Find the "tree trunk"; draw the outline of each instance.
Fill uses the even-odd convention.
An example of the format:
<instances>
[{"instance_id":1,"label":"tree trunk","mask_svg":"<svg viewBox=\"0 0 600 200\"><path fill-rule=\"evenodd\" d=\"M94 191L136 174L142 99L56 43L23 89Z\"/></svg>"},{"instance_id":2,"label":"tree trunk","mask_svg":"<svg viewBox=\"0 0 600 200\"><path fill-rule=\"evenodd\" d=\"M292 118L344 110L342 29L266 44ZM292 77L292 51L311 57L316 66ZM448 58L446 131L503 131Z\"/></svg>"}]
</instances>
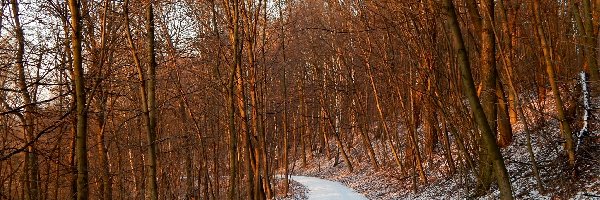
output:
<instances>
[{"instance_id":1,"label":"tree trunk","mask_svg":"<svg viewBox=\"0 0 600 200\"><path fill-rule=\"evenodd\" d=\"M288 140L288 120L287 122L288 115L287 100L288 102L287 89L287 77L286 70L287 66L285 66L286 62L285 41L284 22L284 18L280 18L281 20L281 25L280 29L281 33L281 43L283 63L283 88L284 92L283 97L284 95L283 102L284 107L283 120L283 133L284 131L283 138L284 142L283 146L284 150L283 154L284 170L284 197L287 197L289 190L289 182L288 175L289 177L288 145L289 147ZM283 9L282 0L278 0L278 11L280 16L283 16Z\"/></svg>"},{"instance_id":2,"label":"tree trunk","mask_svg":"<svg viewBox=\"0 0 600 200\"><path fill-rule=\"evenodd\" d=\"M456 167L452 156L451 147L451 143L450 143L448 131L446 122L446 118L442 115L441 120L442 126L442 130L443 144L445 153L446 161L449 167L449 175L453 175L456 171Z\"/></svg>"},{"instance_id":3,"label":"tree trunk","mask_svg":"<svg viewBox=\"0 0 600 200\"><path fill-rule=\"evenodd\" d=\"M532 165L532 171L534 176L536 180L536 184L537 188L540 193L544 193L543 183L540 176L538 166L532 146L531 141L531 133L530 128L522 108L520 100L518 97L516 90L514 86L514 81L511 73L509 73L510 65L506 65L510 60L503 50L504 49L500 48L501 55L505 62L505 69L509 88L509 93L512 93L515 98L513 103L520 119L524 127L524 130L526 134L526 144L529 157L530 161Z\"/></svg>"},{"instance_id":4,"label":"tree trunk","mask_svg":"<svg viewBox=\"0 0 600 200\"><path fill-rule=\"evenodd\" d=\"M157 157L156 153L157 149L156 137L156 129L157 113L155 97L156 79L156 66L154 46L154 24L153 1L149 0L146 10L146 18L147 22L146 27L147 46L146 49L148 58L147 79L147 85L148 117L149 120L147 126L148 157L147 164L149 168L147 178L147 189L150 193L147 193L147 199L156 200L158 199L157 170Z\"/></svg>"},{"instance_id":5,"label":"tree trunk","mask_svg":"<svg viewBox=\"0 0 600 200\"><path fill-rule=\"evenodd\" d=\"M75 86L77 121L76 156L77 166L77 199L82 200L89 198L88 183L88 167L87 144L87 115L86 98L84 80L84 73L82 65L83 58L82 57L82 41L81 26L80 5L78 0L68 0L71 16L72 38L73 66L73 70Z\"/></svg>"},{"instance_id":6,"label":"tree trunk","mask_svg":"<svg viewBox=\"0 0 600 200\"><path fill-rule=\"evenodd\" d=\"M113 199L112 194L112 178L110 174L110 167L108 157L108 145L106 139L106 123L108 112L107 102L109 98L108 90L110 89L110 86L106 86L106 88L101 88L99 97L100 97L100 109L98 117L99 126L100 130L98 136L98 154L99 162L101 166L101 181L102 179L101 188L102 193L101 195L102 199L107 200ZM98 64L95 64L98 69L104 67L105 60L107 55L106 44L107 37L106 36L106 30L107 14L109 7L109 0L104 0L101 21L101 37L100 52L93 56ZM96 84L100 84L101 80L107 77L102 77L102 79L97 80Z\"/></svg>"},{"instance_id":7,"label":"tree trunk","mask_svg":"<svg viewBox=\"0 0 600 200\"><path fill-rule=\"evenodd\" d=\"M70 170L69 179L69 183L70 189L69 193L70 197L69 199L72 200L76 200L78 192L77 191L77 177L78 179L77 172L76 148L77 134L77 122L75 117L72 121L71 126L71 139L70 146L69 167L70 165L69 172ZM75 105L74 102L73 105Z\"/></svg>"},{"instance_id":8,"label":"tree trunk","mask_svg":"<svg viewBox=\"0 0 600 200\"><path fill-rule=\"evenodd\" d=\"M17 49L15 61L16 69L18 72L18 86L23 100L24 108L24 113L22 118L23 132L27 142L33 142L35 136L34 131L34 118L35 106L32 102L32 100L26 80L26 74L24 62L25 48L25 38L19 15L19 3L15 0L10 0L15 26L15 34L17 41ZM25 162L24 171L26 179L24 183L25 197L27 199L41 199L40 192L39 170L35 147L35 145L29 145L25 154Z\"/></svg>"},{"instance_id":9,"label":"tree trunk","mask_svg":"<svg viewBox=\"0 0 600 200\"><path fill-rule=\"evenodd\" d=\"M497 130L497 108L498 98L496 95L497 75L495 59L495 44L493 28L494 12L494 5L493 1L487 0L481 2L480 8L481 28L480 33L481 37L480 46L481 83L481 93L480 97L481 103L491 130L496 135L494 132ZM488 190L493 180L492 173L492 164L488 158L486 147L486 145L481 145L480 158L480 180L479 191L483 192Z\"/></svg>"},{"instance_id":10,"label":"tree trunk","mask_svg":"<svg viewBox=\"0 0 600 200\"><path fill-rule=\"evenodd\" d=\"M259 131L258 118L258 101L256 93L256 72L255 53L254 55L255 47L255 38L256 34L252 34L254 35L248 36L252 38L248 43L247 48L248 56L248 60L250 64L250 75L249 80L250 98L251 120L252 134L253 132L252 139L259 144L255 144L254 152L255 158L255 166L254 172L256 176L255 178L254 187L255 199L262 199L267 198L264 196L265 192L260 190L260 183L262 179L265 175L261 173L263 167L261 162L260 162L262 154L261 146L260 141L263 135L262 131ZM257 28L255 25L253 30ZM255 31L252 33L256 33Z\"/></svg>"},{"instance_id":11,"label":"tree trunk","mask_svg":"<svg viewBox=\"0 0 600 200\"><path fill-rule=\"evenodd\" d=\"M486 147L490 161L492 161L499 187L501 199L513 199L509 175L504 164L502 156L496 143L492 129L489 125L483 108L478 98L470 68L470 63L467 54L454 6L451 0L444 0L444 7L448 16L447 21L447 26L451 39L452 46L458 57L458 63L461 73L463 88L463 90L469 101L472 111L472 113L481 132L483 143Z\"/></svg>"},{"instance_id":12,"label":"tree trunk","mask_svg":"<svg viewBox=\"0 0 600 200\"><path fill-rule=\"evenodd\" d=\"M514 24L515 18L514 16L508 16L513 12L512 5L507 5L509 6L508 10L503 2L507 0L499 0L497 4L500 16L501 22L501 26L502 32L506 38L502 41L504 42L498 46L504 48L504 52L506 53L503 57L506 62L504 62L505 67L508 69L506 73L512 76L513 74L513 59L514 53L513 42L516 42L513 36L514 27L510 24ZM509 117L511 125L517 123L517 115L514 101L516 97L510 91L508 94ZM508 2L510 4L512 3ZM498 38L498 36L495 37Z\"/></svg>"},{"instance_id":13,"label":"tree trunk","mask_svg":"<svg viewBox=\"0 0 600 200\"><path fill-rule=\"evenodd\" d=\"M574 168L575 162L575 155L573 138L571 129L566 119L564 108L560 93L556 80L552 58L552 51L549 45L546 40L545 35L542 24L540 11L540 7L539 0L534 0L533 5L533 9L536 25L536 34L540 42L542 48L544 63L546 67L546 71L548 75L549 82L555 99L555 108L557 112L560 125L561 131L565 140L565 149L567 153L569 161L569 165Z\"/></svg>"},{"instance_id":14,"label":"tree trunk","mask_svg":"<svg viewBox=\"0 0 600 200\"><path fill-rule=\"evenodd\" d=\"M362 102L359 97L358 99L358 107L360 107L356 110L361 110L363 111L363 115L362 120L358 120L357 124L358 124L360 130L359 131L361 137L364 150L366 151L368 155L372 165L375 171L379 171L379 165L373 148L369 137L369 116L367 115L368 111L368 94L369 93L365 92L366 97L365 98L365 102ZM359 96L358 92L356 93L357 97Z\"/></svg>"},{"instance_id":15,"label":"tree trunk","mask_svg":"<svg viewBox=\"0 0 600 200\"><path fill-rule=\"evenodd\" d=\"M99 118L99 122L100 130L98 134L98 156L101 169L101 176L102 184L101 186L102 196L104 200L109 200L113 199L112 196L112 179L110 175L110 170L108 156L108 151L105 140L106 140L106 115L107 117L106 111L107 107L106 106L107 97L105 96L108 94L102 94L101 105L101 109Z\"/></svg>"},{"instance_id":16,"label":"tree trunk","mask_svg":"<svg viewBox=\"0 0 600 200\"><path fill-rule=\"evenodd\" d=\"M509 109L509 104L505 96L505 92L504 88L501 83L497 81L496 95L497 95L498 102L497 106L498 110L497 115L498 131L497 138L498 144L500 148L506 147L512 143L513 139L513 134L512 127L510 122Z\"/></svg>"},{"instance_id":17,"label":"tree trunk","mask_svg":"<svg viewBox=\"0 0 600 200\"><path fill-rule=\"evenodd\" d=\"M389 145L397 165L399 167L400 171L403 171L402 161L401 161L399 156L392 142L391 136L384 118L382 109L380 104L376 85L375 84L370 64L367 61L366 65L374 97L378 113L379 120L384 130L384 135L385 133L384 139L388 142L388 146Z\"/></svg>"},{"instance_id":18,"label":"tree trunk","mask_svg":"<svg viewBox=\"0 0 600 200\"><path fill-rule=\"evenodd\" d=\"M229 20L232 24L233 28L230 33L230 37L232 44L232 51L233 61L231 65L228 85L229 121L229 154L230 174L229 180L230 186L228 199L232 200L240 198L238 196L237 176L238 174L238 149L237 142L238 138L235 126L235 101L236 79L237 69L240 65L241 59L241 46L239 34L239 24L240 4L239 0L232 0L232 8L229 8Z\"/></svg>"},{"instance_id":19,"label":"tree trunk","mask_svg":"<svg viewBox=\"0 0 600 200\"><path fill-rule=\"evenodd\" d=\"M415 109L415 103L413 94L412 89L409 89L411 114L410 121L410 129L408 132L410 145L412 145L411 152L413 160L413 168L417 169L420 181L427 185L428 181L424 171L423 164L423 160L419 149L418 140L417 130L418 126L418 115L419 109Z\"/></svg>"},{"instance_id":20,"label":"tree trunk","mask_svg":"<svg viewBox=\"0 0 600 200\"><path fill-rule=\"evenodd\" d=\"M247 180L246 178L247 194L249 199L254 198L254 186L253 165L255 164L253 156L253 150L251 146L250 136L249 131L248 118L246 112L246 102L245 97L243 76L241 68L242 68L241 62L238 62L238 66L236 68L236 91L238 110L240 114L241 122L241 130L243 146L244 156L244 164L246 168L246 172ZM241 55L241 51L237 59L241 61Z\"/></svg>"},{"instance_id":21,"label":"tree trunk","mask_svg":"<svg viewBox=\"0 0 600 200\"><path fill-rule=\"evenodd\" d=\"M263 115L261 119L259 137L260 154L262 155L261 159L263 175L263 185L266 194L265 195L266 199L271 199L273 195L272 196L272 192L269 171L269 166L267 161L267 157L266 134L267 136L265 120L266 112L266 105L263 105L262 112L263 110ZM265 50L266 42L266 28L268 24L267 21L268 20L267 13L267 3L264 3L263 8L263 16L264 24L262 28L262 43L261 50L262 64L266 63L266 54ZM262 88L263 88L261 95L262 102L266 103L265 92L264 88L265 88L266 83L264 83ZM263 67L263 76L267 77L266 76L266 71L267 67ZM254 108L258 110L258 107ZM256 76L256 72L254 75Z\"/></svg>"},{"instance_id":22,"label":"tree trunk","mask_svg":"<svg viewBox=\"0 0 600 200\"><path fill-rule=\"evenodd\" d=\"M146 198L154 200L158 199L156 172L156 146L155 142L156 138L155 126L156 122L156 108L154 100L155 96L155 71L156 65L154 51L154 32L153 7L151 1L146 8L146 20L148 21L146 26L147 32L147 44L146 50L148 54L149 62L148 68L145 74L132 38L131 32L129 28L128 5L129 1L125 0L123 7L123 14L125 19L126 31L126 36L131 54L135 65L138 76L138 80L140 83L139 96L140 94L140 105L142 113L142 117L147 138L148 146L147 152L149 157L146 164L148 168L147 177L147 189Z\"/></svg>"},{"instance_id":23,"label":"tree trunk","mask_svg":"<svg viewBox=\"0 0 600 200\"><path fill-rule=\"evenodd\" d=\"M600 81L600 75L598 70L597 55L597 38L594 33L594 25L592 15L591 3L590 0L582 0L583 12L582 19L584 31L583 33L580 33L580 37L583 37L585 42L584 45L582 45L584 52L587 64L588 64L591 82L594 83Z\"/></svg>"},{"instance_id":24,"label":"tree trunk","mask_svg":"<svg viewBox=\"0 0 600 200\"><path fill-rule=\"evenodd\" d=\"M338 147L338 148L342 155L342 157L346 163L349 173L352 173L354 169L352 164L347 153L346 152L342 143L339 136L341 133L337 131L338 129L335 125L335 124L331 115L325 108L325 116L328 120L328 122L332 130L334 139Z\"/></svg>"}]
</instances>

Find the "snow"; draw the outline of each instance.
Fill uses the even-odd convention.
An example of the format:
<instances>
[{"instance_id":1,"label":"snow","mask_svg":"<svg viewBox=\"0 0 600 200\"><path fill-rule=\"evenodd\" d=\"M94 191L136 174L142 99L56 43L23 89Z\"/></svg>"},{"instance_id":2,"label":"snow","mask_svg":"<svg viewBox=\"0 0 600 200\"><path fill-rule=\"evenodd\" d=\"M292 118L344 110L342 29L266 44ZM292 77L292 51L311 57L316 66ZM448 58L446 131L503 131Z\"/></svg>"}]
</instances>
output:
<instances>
[{"instance_id":1,"label":"snow","mask_svg":"<svg viewBox=\"0 0 600 200\"><path fill-rule=\"evenodd\" d=\"M589 101L589 93L587 88L586 75L586 74L583 70L580 74L580 79L581 77L580 83L582 87L583 95L584 111L583 122L583 126L579 133L577 137L578 141L576 147L576 151L578 151L580 145L581 145L583 137L588 133L588 124L589 112L591 108Z\"/></svg>"},{"instance_id":2,"label":"snow","mask_svg":"<svg viewBox=\"0 0 600 200\"><path fill-rule=\"evenodd\" d=\"M291 176L291 179L298 182L303 185L309 190L308 197L309 200L365 200L367 199L364 195L360 194L338 182L335 182L314 177L300 176Z\"/></svg>"}]
</instances>

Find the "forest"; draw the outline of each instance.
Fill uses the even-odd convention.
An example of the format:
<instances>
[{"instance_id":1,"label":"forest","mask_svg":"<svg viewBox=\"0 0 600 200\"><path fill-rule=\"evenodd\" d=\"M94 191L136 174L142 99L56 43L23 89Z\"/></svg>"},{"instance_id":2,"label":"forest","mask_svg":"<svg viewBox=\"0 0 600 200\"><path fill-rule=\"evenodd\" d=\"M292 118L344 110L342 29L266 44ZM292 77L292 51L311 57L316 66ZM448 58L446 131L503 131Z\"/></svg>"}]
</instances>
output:
<instances>
[{"instance_id":1,"label":"forest","mask_svg":"<svg viewBox=\"0 0 600 200\"><path fill-rule=\"evenodd\" d=\"M600 199L600 115L596 112L600 107L600 1L596 0L376 0L0 0L0 199L14 200L63 199L256 199L315 199L314 189L302 182L304 176L336 181L370 199Z\"/></svg>"}]
</instances>

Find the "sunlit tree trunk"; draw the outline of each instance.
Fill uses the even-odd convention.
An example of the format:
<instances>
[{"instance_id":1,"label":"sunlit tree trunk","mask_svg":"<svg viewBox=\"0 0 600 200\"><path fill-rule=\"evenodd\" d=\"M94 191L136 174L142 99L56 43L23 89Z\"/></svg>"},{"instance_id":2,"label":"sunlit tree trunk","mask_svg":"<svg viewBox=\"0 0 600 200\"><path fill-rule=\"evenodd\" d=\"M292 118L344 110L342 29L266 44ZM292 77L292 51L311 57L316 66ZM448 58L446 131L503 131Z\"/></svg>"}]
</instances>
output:
<instances>
[{"instance_id":1,"label":"sunlit tree trunk","mask_svg":"<svg viewBox=\"0 0 600 200\"><path fill-rule=\"evenodd\" d=\"M600 72L598 71L597 54L598 52L596 47L598 46L597 42L597 38L594 33L595 29L592 16L592 6L590 0L582 0L582 13L581 17L582 19L584 32L579 34L579 37L583 37L585 43L582 45L584 52L587 64L588 64L591 82L594 83L600 81ZM600 5L596 5L597 8Z\"/></svg>"},{"instance_id":2,"label":"sunlit tree trunk","mask_svg":"<svg viewBox=\"0 0 600 200\"><path fill-rule=\"evenodd\" d=\"M506 73L512 76L513 74L513 63L514 49L513 44L515 41L515 37L513 36L515 19L512 12L514 7L511 2L506 2L510 5L505 5L505 0L500 0L496 2L499 11L501 22L501 27L504 38L501 44L498 45L504 48L505 55L503 57L506 62L504 62L505 67L508 69ZM513 93L509 92L508 95L509 113L510 125L516 124L517 120L517 113L515 107L515 97Z\"/></svg>"},{"instance_id":3,"label":"sunlit tree trunk","mask_svg":"<svg viewBox=\"0 0 600 200\"><path fill-rule=\"evenodd\" d=\"M265 81L262 88L261 99L263 103L262 107L263 115L260 121L260 126L259 139L260 153L262 156L260 161L262 164L263 182L263 186L266 194L265 195L266 199L272 199L272 192L269 171L269 166L267 160L267 151L266 136L267 134L266 129L266 125L264 120L266 115L266 101L264 87L266 85L266 81ZM261 54L263 66L263 76L266 77L266 73L264 73L267 68L265 64L266 62L266 55L265 48L267 40L266 39L266 29L268 25L267 8L267 3L263 3L263 17L264 23L262 27L262 39ZM255 76L257 75L255 70ZM258 110L258 107L254 108Z\"/></svg>"},{"instance_id":4,"label":"sunlit tree trunk","mask_svg":"<svg viewBox=\"0 0 600 200\"><path fill-rule=\"evenodd\" d=\"M69 199L76 199L77 189L77 170L75 153L76 145L76 128L77 122L75 117L70 120L70 133L69 137L70 141L69 152L69 179ZM74 87L74 82L68 83L67 78L67 73L73 76L73 63L68 61L72 59L72 54L71 50L70 45L65 45L63 49L64 53L63 61L68 66L64 70L62 76L65 81L62 81L72 90ZM62 18L63 30L62 30L65 35L70 35L70 26L67 18ZM71 101L69 106L72 108L76 107L76 101ZM68 36L64 40L65 44L70 44L70 40ZM72 92L71 95L72 99L76 99L76 95Z\"/></svg>"},{"instance_id":5,"label":"sunlit tree trunk","mask_svg":"<svg viewBox=\"0 0 600 200\"><path fill-rule=\"evenodd\" d=\"M507 93L502 84L504 81L499 81L497 85L497 94L499 103L498 106L498 142L500 147L505 147L512 143L513 135L512 125L516 124L517 120L517 115L515 103L516 96L511 92ZM507 76L513 76L513 62L514 50L513 46L514 38L513 34L514 28L511 24L514 23L514 16L512 16L513 6L511 2L507 2L509 5L508 11L504 3L505 0L497 1L497 5L502 32L495 35L496 38L500 38L503 33L504 37L503 41L498 41L498 47L504 49L502 57L504 61L505 72Z\"/></svg>"},{"instance_id":6,"label":"sunlit tree trunk","mask_svg":"<svg viewBox=\"0 0 600 200\"><path fill-rule=\"evenodd\" d=\"M238 174L238 148L237 144L238 140L238 134L235 127L235 107L236 79L237 71L241 64L241 50L240 25L240 0L228 0L223 2L226 4L228 21L231 23L232 27L230 30L230 39L232 44L231 48L232 54L232 61L230 69L230 73L228 83L228 93L229 131L229 162L230 166L229 181L230 185L228 199L232 200L239 199L237 178Z\"/></svg>"},{"instance_id":7,"label":"sunlit tree trunk","mask_svg":"<svg viewBox=\"0 0 600 200\"><path fill-rule=\"evenodd\" d=\"M396 149L393 144L390 134L390 132L384 118L382 109L380 104L376 85L375 84L372 72L371 67L368 61L367 61L366 65L371 87L372 89L378 113L378 118L380 122L384 129L384 140L386 140L393 155L397 166L398 166L401 172L403 169L402 161L401 161Z\"/></svg>"},{"instance_id":8,"label":"sunlit tree trunk","mask_svg":"<svg viewBox=\"0 0 600 200\"><path fill-rule=\"evenodd\" d=\"M489 0L483 0L480 5L481 28L480 33L480 55L481 77L482 90L480 96L481 104L486 115L486 118L493 133L497 130L498 97L496 95L497 75L495 57L495 42L493 29L494 7L493 1ZM482 144L481 148L480 159L480 176L481 184L479 189L483 192L488 190L493 179L492 170L492 164L488 158L486 146Z\"/></svg>"},{"instance_id":9,"label":"sunlit tree trunk","mask_svg":"<svg viewBox=\"0 0 600 200\"><path fill-rule=\"evenodd\" d=\"M240 61L236 69L236 91L238 110L240 114L241 122L241 133L243 146L244 160L244 164L246 168L245 174L246 176L247 198L254 198L254 180L253 167L254 163L253 152L251 145L247 113L246 112L246 101L245 94L244 81L242 71L242 66ZM241 57L241 49L240 54L238 57ZM241 59L237 60L241 61Z\"/></svg>"},{"instance_id":10,"label":"sunlit tree trunk","mask_svg":"<svg viewBox=\"0 0 600 200\"><path fill-rule=\"evenodd\" d=\"M261 171L261 153L259 141L262 136L262 132L259 132L258 121L258 101L256 93L256 68L257 68L255 52L256 48L258 33L258 21L262 6L263 1L259 0L256 4L252 0L248 0L245 4L243 19L244 23L244 29L246 45L246 49L249 67L248 79L248 83L250 98L250 123L252 136L251 134L249 139L251 149L247 149L253 152L253 172L255 176L253 184L254 199L263 199L265 194L262 190L261 183L262 178Z\"/></svg>"},{"instance_id":11,"label":"sunlit tree trunk","mask_svg":"<svg viewBox=\"0 0 600 200\"><path fill-rule=\"evenodd\" d=\"M498 108L497 117L498 130L497 139L499 147L506 147L512 143L513 137L513 132L512 127L510 122L509 109L509 103L505 96L505 91L502 85L499 80L497 80L496 93L498 103L497 104L497 110Z\"/></svg>"},{"instance_id":12,"label":"sunlit tree trunk","mask_svg":"<svg viewBox=\"0 0 600 200\"><path fill-rule=\"evenodd\" d=\"M158 197L156 173L156 146L155 142L156 138L156 134L155 130L156 124L156 112L155 97L154 93L155 89L155 71L156 65L154 51L154 18L152 2L149 0L146 10L146 20L148 21L146 27L148 40L146 44L147 48L149 66L145 74L129 28L128 5L129 0L126 0L123 5L124 14L126 29L126 36L131 54L132 58L133 58L140 84L139 94L141 103L140 104L148 144L147 151L149 158L146 160L147 170L146 188L148 192L146 192L146 198L149 199L156 200Z\"/></svg>"},{"instance_id":13,"label":"sunlit tree trunk","mask_svg":"<svg viewBox=\"0 0 600 200\"><path fill-rule=\"evenodd\" d=\"M419 177L420 181L426 185L429 184L423 167L423 161L419 147L418 142L417 127L418 129L418 110L420 110L416 108L414 97L415 98L411 88L409 92L410 103L410 107L411 111L410 114L410 128L407 134L409 135L409 142L412 147L410 153L413 160L413 165L412 163L413 168L417 170ZM410 152L405 152L408 154Z\"/></svg>"},{"instance_id":14,"label":"sunlit tree trunk","mask_svg":"<svg viewBox=\"0 0 600 200\"><path fill-rule=\"evenodd\" d=\"M84 73L82 63L83 59L82 54L82 42L81 25L80 6L80 2L76 0L68 0L71 16L72 40L73 68L73 80L75 83L75 88L77 120L76 148L77 176L77 199L82 200L89 198L88 183L88 167L87 144L87 116L86 97L84 81Z\"/></svg>"}]
</instances>

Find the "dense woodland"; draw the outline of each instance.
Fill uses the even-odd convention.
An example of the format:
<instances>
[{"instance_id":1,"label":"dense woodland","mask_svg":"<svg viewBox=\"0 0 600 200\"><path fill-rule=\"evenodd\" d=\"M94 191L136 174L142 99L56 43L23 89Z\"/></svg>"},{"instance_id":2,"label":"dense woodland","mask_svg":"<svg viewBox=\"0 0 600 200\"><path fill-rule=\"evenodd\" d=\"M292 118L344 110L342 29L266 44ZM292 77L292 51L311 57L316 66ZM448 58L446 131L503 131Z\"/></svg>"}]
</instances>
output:
<instances>
[{"instance_id":1,"label":"dense woodland","mask_svg":"<svg viewBox=\"0 0 600 200\"><path fill-rule=\"evenodd\" d=\"M334 0L0 0L0 199L268 199L288 195L288 176L293 168L301 168L317 158L335 159L351 175L356 165L368 165L371 170L392 172L415 192L437 180L433 172L449 177L458 173L469 174L476 188L474 196L482 195L498 188L501 199L512 199L514 194L501 149L511 146L515 135L526 135L529 160L521 166L530 170L538 191L551 190L540 171L557 170L568 184L594 172L585 169L583 162L599 164L598 158L584 153L599 144L594 107L600 92L598 62L600 19L600 1L411 0ZM551 162L539 163L546 155L535 155L533 148L557 148L561 154ZM544 140L531 143L531 134ZM589 82L579 81L583 71ZM444 162L434 163L434 158L441 158Z\"/></svg>"}]
</instances>

